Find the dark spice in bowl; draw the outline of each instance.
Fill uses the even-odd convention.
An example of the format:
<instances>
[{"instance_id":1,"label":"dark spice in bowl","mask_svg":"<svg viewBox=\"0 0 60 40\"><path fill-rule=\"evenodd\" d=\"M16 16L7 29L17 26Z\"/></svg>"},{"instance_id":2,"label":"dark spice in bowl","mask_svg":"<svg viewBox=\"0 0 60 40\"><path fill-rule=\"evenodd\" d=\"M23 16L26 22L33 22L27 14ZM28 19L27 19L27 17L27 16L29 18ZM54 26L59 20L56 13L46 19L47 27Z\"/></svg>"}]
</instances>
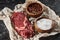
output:
<instances>
[{"instance_id":1,"label":"dark spice in bowl","mask_svg":"<svg viewBox=\"0 0 60 40\"><path fill-rule=\"evenodd\" d=\"M30 13L38 14L37 13L39 14L41 12L42 8L40 4L38 3L33 3L29 5L27 9Z\"/></svg>"},{"instance_id":2,"label":"dark spice in bowl","mask_svg":"<svg viewBox=\"0 0 60 40\"><path fill-rule=\"evenodd\" d=\"M41 4L39 3L29 3L31 4L27 5L26 12L27 10L28 15L35 17L40 16L42 14L43 8Z\"/></svg>"}]
</instances>

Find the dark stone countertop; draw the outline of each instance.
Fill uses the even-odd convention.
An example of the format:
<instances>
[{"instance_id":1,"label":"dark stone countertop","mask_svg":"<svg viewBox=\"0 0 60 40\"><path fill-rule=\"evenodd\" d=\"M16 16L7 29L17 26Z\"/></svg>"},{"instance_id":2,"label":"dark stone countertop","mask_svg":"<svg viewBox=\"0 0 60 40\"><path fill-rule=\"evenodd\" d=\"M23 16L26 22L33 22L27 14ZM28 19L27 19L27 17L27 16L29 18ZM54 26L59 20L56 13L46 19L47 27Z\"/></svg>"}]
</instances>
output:
<instances>
[{"instance_id":1,"label":"dark stone countertop","mask_svg":"<svg viewBox=\"0 0 60 40\"><path fill-rule=\"evenodd\" d=\"M56 12L56 14L60 16L60 0L40 0L41 2L48 6ZM0 0L0 9L1 11L4 7L8 7L12 9L13 10L15 5L19 3L24 3L26 1L24 0ZM0 40L9 40L10 38L9 37L9 33L3 21L1 19L0 21ZM56 35L43 38L40 38L40 40L60 40L60 33Z\"/></svg>"}]
</instances>

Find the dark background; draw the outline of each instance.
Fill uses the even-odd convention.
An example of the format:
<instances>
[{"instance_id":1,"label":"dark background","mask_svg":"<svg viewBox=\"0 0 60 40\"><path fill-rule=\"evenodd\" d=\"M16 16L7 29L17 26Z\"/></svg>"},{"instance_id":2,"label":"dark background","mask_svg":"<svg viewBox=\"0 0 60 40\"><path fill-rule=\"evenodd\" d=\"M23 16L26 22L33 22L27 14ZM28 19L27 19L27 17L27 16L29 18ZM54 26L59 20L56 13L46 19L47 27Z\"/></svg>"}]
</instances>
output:
<instances>
[{"instance_id":1,"label":"dark background","mask_svg":"<svg viewBox=\"0 0 60 40\"><path fill-rule=\"evenodd\" d=\"M41 2L48 6L56 12L56 14L60 16L60 0L40 0ZM26 1L24 0L0 0L0 10L1 10L5 7L7 7L13 10L15 5L19 4L20 3L24 3ZM9 33L3 21L1 19L0 22L0 40L10 40L9 35ZM40 40L60 40L60 33L56 35L43 38L40 38Z\"/></svg>"}]
</instances>

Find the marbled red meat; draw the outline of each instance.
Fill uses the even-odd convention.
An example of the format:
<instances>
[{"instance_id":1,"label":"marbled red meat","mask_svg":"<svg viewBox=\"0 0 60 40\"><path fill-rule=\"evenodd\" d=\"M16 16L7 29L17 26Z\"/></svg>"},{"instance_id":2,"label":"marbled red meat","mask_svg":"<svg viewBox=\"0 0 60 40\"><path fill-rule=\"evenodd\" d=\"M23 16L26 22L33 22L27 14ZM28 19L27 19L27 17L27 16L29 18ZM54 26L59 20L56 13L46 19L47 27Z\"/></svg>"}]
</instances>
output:
<instances>
[{"instance_id":1,"label":"marbled red meat","mask_svg":"<svg viewBox=\"0 0 60 40\"><path fill-rule=\"evenodd\" d=\"M18 12L14 12L11 17L11 21L14 26L14 27L18 34L25 38L27 38L32 37L34 33L33 30L31 23L29 22L27 18L24 14L25 13Z\"/></svg>"}]
</instances>

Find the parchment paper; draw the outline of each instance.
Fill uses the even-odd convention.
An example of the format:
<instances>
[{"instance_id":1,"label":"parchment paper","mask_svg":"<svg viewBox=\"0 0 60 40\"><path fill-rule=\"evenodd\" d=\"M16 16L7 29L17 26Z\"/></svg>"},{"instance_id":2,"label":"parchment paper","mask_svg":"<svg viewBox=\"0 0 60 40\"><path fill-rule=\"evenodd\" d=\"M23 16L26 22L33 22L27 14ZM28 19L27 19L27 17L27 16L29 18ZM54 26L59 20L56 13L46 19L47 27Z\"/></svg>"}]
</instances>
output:
<instances>
[{"instance_id":1,"label":"parchment paper","mask_svg":"<svg viewBox=\"0 0 60 40\"><path fill-rule=\"evenodd\" d=\"M57 34L58 33L60 33L60 19L58 15L56 15L56 13L51 9L50 8L39 1L37 0L25 0L27 1L23 4L18 4L16 5L14 10L12 10L7 7L6 7L0 11L0 20L3 20L9 32L10 39L13 40L39 40L39 38L44 37L45 37ZM56 30L50 33L41 33L37 34L33 37L29 39L21 38L23 37L19 36L17 32L16 32L11 24L10 16L12 15L12 12L23 12L25 10L26 6L29 2L37 2L42 4L44 9L44 11L42 15L48 16L49 18L56 21L57 23L57 27L53 30ZM32 20L37 18L31 18L33 17L29 18L29 20ZM33 25L33 20L32 23Z\"/></svg>"}]
</instances>

